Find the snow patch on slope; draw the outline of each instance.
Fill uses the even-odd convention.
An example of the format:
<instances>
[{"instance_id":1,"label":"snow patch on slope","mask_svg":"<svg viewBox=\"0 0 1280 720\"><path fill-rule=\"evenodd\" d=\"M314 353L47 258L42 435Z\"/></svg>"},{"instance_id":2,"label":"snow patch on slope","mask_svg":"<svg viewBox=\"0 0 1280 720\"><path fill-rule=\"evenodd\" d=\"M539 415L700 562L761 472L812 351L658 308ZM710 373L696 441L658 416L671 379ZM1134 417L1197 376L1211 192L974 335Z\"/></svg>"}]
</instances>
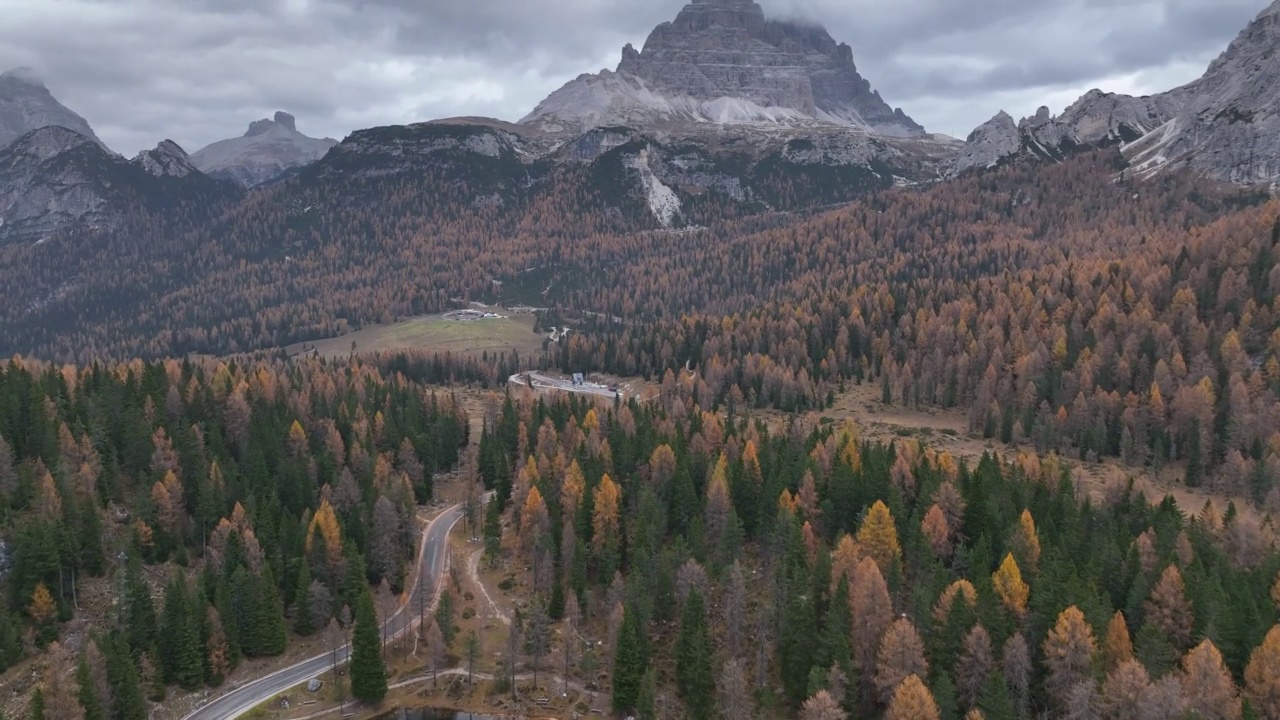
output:
<instances>
[{"instance_id":1,"label":"snow patch on slope","mask_svg":"<svg viewBox=\"0 0 1280 720\"><path fill-rule=\"evenodd\" d=\"M646 148L637 155L626 158L624 162L626 167L638 172L648 205L654 216L664 228L670 228L681 212L681 203L675 192L655 176L649 164L650 150Z\"/></svg>"}]
</instances>

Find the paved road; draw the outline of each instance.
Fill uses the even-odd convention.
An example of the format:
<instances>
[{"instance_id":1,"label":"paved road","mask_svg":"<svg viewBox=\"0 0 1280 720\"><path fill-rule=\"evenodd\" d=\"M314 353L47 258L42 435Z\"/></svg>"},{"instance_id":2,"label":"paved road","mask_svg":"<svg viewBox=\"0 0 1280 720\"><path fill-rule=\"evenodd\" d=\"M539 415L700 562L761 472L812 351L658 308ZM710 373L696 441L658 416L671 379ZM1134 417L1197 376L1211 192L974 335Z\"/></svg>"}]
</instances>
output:
<instances>
[{"instance_id":1,"label":"paved road","mask_svg":"<svg viewBox=\"0 0 1280 720\"><path fill-rule=\"evenodd\" d=\"M438 582L443 573L447 559L449 533L464 515L461 505L455 505L442 513L426 527L419 550L420 566L416 584L407 601L386 623L388 639L394 639L407 632L412 632L417 625L420 602L432 603ZM312 678L321 677L332 670L334 659L333 653L327 652L243 685L208 703L186 716L183 720L231 720L244 714L269 698ZM345 645L337 650L337 660L341 665L349 660L350 646Z\"/></svg>"}]
</instances>

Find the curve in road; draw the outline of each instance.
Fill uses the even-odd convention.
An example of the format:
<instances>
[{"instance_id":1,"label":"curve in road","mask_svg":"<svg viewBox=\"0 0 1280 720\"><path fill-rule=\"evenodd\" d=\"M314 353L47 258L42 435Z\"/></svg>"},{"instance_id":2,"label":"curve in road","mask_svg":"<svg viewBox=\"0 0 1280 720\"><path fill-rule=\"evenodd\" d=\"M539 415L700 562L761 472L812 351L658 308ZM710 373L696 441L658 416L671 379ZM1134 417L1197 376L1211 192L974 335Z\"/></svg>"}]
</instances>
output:
<instances>
[{"instance_id":1,"label":"curve in road","mask_svg":"<svg viewBox=\"0 0 1280 720\"><path fill-rule=\"evenodd\" d=\"M335 662L334 652L326 652L283 669L234 689L186 715L182 720L234 720L275 695L330 670ZM419 571L415 585L407 600L383 625L391 631L387 636L390 641L417 627L418 616L408 610L433 598L444 570L447 556L448 537L452 529L463 517L462 505L453 505L428 524L424 533L419 551ZM336 663L343 666L349 659L350 644L343 646L336 651Z\"/></svg>"}]
</instances>

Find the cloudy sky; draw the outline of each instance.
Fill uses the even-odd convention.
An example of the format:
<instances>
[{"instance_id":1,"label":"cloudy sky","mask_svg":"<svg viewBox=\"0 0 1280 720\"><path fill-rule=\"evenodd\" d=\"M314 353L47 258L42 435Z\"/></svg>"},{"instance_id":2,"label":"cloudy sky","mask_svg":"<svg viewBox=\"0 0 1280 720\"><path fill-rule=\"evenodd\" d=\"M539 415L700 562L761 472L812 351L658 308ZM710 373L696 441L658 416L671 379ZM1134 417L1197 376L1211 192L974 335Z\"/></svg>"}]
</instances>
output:
<instances>
[{"instance_id":1,"label":"cloudy sky","mask_svg":"<svg viewBox=\"0 0 1280 720\"><path fill-rule=\"evenodd\" d=\"M685 0L0 0L0 69L25 65L36 70L62 102L85 117L109 146L127 156L171 137L191 152L212 141L242 134L249 122L283 108L295 114L303 133L341 138L353 129L462 115L484 115L517 121L552 90L578 74L615 66L625 42L640 47L652 26L675 16ZM1056 113L1089 88L1135 93L1158 92L1193 79L1270 0L760 0L768 15L820 20L836 39L852 44L859 69L892 105L899 106L930 130L961 136L1002 108L1020 117L1045 104Z\"/></svg>"}]
</instances>

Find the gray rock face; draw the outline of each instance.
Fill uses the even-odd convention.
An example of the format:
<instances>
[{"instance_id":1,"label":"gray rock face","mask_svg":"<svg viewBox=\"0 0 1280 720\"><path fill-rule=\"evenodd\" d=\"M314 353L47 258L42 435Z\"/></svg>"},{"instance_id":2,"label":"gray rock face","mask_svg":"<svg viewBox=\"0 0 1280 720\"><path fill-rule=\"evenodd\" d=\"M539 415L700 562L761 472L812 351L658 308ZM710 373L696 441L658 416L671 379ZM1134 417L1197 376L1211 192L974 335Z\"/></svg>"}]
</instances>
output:
<instances>
[{"instance_id":1,"label":"gray rock face","mask_svg":"<svg viewBox=\"0 0 1280 720\"><path fill-rule=\"evenodd\" d=\"M86 121L80 116L58 102L34 73L24 67L0 73L0 147L4 147L20 137L34 130L51 126L65 127L102 145Z\"/></svg>"},{"instance_id":2,"label":"gray rock face","mask_svg":"<svg viewBox=\"0 0 1280 720\"><path fill-rule=\"evenodd\" d=\"M1148 97L1133 97L1092 90L1055 118L1045 109L1018 124L1018 144L1014 144L1007 122L989 122L970 136L982 144L961 152L952 174L978 167L988 167L1002 159L1022 154L1055 160L1080 147L1119 144L1137 175L1147 178L1169 168L1189 168L1213 178L1241 184L1280 183L1280 0L1275 1L1244 29L1199 79L1182 87Z\"/></svg>"},{"instance_id":3,"label":"gray rock face","mask_svg":"<svg viewBox=\"0 0 1280 720\"><path fill-rule=\"evenodd\" d=\"M172 211L197 213L239 196L240 191L230 183L214 180L193 168L182 149L169 140L129 161L110 152L88 137L60 126L47 126L24 135L0 151L0 242L39 242L69 231L116 231L143 216L160 217Z\"/></svg>"},{"instance_id":4,"label":"gray rock face","mask_svg":"<svg viewBox=\"0 0 1280 720\"><path fill-rule=\"evenodd\" d=\"M273 119L264 119L252 122L244 136L216 142L191 155L191 162L196 168L213 177L232 180L247 188L271 181L287 171L307 165L321 158L338 142L329 138L321 139L311 138L297 131L294 116L284 112L277 112Z\"/></svg>"},{"instance_id":5,"label":"gray rock face","mask_svg":"<svg viewBox=\"0 0 1280 720\"><path fill-rule=\"evenodd\" d=\"M1148 97L1137 97L1103 92L1094 88L1054 118L1046 107L1015 125L1011 117L1003 111L970 134L969 143L956 160L953 175L975 168L990 168L1005 159L1020 155L1056 162L1075 150L1133 142L1163 125L1182 108L1184 95L1181 90Z\"/></svg>"},{"instance_id":6,"label":"gray rock face","mask_svg":"<svg viewBox=\"0 0 1280 720\"><path fill-rule=\"evenodd\" d=\"M1042 108L1036 116L1022 120L1020 127L1023 132L1047 148L1061 149L1064 143L1095 146L1133 141L1161 126L1175 115L1184 105L1183 93L1179 90L1143 98L1104 92L1094 88L1070 106L1058 118L1049 118L1047 108Z\"/></svg>"},{"instance_id":7,"label":"gray rock face","mask_svg":"<svg viewBox=\"0 0 1280 720\"><path fill-rule=\"evenodd\" d=\"M1243 184L1274 183L1280 178L1280 11L1280 0L1259 14L1210 66L1203 77L1176 91L1184 100L1181 110L1166 124L1129 147L1126 153L1139 172L1152 175L1164 168L1187 167L1218 179Z\"/></svg>"},{"instance_id":8,"label":"gray rock face","mask_svg":"<svg viewBox=\"0 0 1280 720\"><path fill-rule=\"evenodd\" d=\"M200 172L192 163L190 158L182 148L171 140L164 140L154 150L140 152L131 162L155 177L169 177L182 178Z\"/></svg>"},{"instance_id":9,"label":"gray rock face","mask_svg":"<svg viewBox=\"0 0 1280 720\"><path fill-rule=\"evenodd\" d=\"M91 228L107 227L111 221L106 190L110 187L109 170L114 165L128 165L122 159L110 154L90 138L60 126L48 126L28 133L0 151L0 240L37 240L74 223L82 223Z\"/></svg>"},{"instance_id":10,"label":"gray rock face","mask_svg":"<svg viewBox=\"0 0 1280 720\"><path fill-rule=\"evenodd\" d=\"M876 134L898 137L923 137L924 129L899 110L892 109L856 70L850 46L837 42L821 27L767 19L761 6L750 0L694 0L671 22L661 24L652 31L642 52L626 45L617 71L581 76L547 98L521 122L549 132L580 132L595 127L618 125L650 126L661 123L774 124L789 125L822 124L861 128Z\"/></svg>"},{"instance_id":11,"label":"gray rock face","mask_svg":"<svg viewBox=\"0 0 1280 720\"><path fill-rule=\"evenodd\" d=\"M1022 135L1013 118L1004 111L1000 111L996 116L974 130L968 137L965 145L957 157L953 173L957 174L974 168L983 169L993 168L1005 159L1017 155L1023 147Z\"/></svg>"}]
</instances>

